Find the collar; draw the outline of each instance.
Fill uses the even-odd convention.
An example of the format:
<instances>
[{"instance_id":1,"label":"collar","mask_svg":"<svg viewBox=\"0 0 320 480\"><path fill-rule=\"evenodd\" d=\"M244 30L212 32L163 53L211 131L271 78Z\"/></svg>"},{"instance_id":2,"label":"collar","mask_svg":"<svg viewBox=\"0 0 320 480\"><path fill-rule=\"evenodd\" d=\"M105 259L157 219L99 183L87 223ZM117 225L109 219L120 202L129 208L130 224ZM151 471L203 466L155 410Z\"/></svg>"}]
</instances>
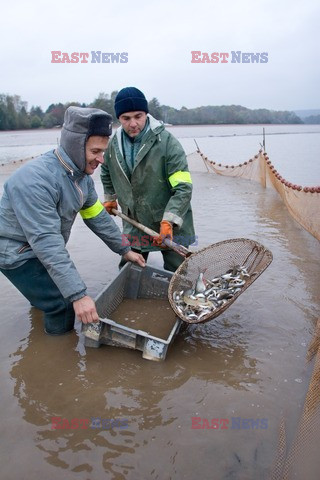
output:
<instances>
[{"instance_id":1,"label":"collar","mask_svg":"<svg viewBox=\"0 0 320 480\"><path fill-rule=\"evenodd\" d=\"M81 177L87 174L84 174L86 173L80 171L80 170L72 161L65 151L60 145L59 147L54 150L54 153L60 163L67 172L72 176Z\"/></svg>"}]
</instances>

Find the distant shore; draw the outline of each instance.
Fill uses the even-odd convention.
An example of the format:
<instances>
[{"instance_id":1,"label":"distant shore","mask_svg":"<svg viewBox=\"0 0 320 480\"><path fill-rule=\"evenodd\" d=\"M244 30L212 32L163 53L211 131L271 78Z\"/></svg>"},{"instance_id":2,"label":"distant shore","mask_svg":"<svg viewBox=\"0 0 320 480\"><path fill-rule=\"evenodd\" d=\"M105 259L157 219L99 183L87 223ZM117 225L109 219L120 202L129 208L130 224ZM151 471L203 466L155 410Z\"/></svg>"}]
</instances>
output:
<instances>
[{"instance_id":1,"label":"distant shore","mask_svg":"<svg viewBox=\"0 0 320 480\"><path fill-rule=\"evenodd\" d=\"M206 127L217 127L219 128L236 126L237 127L246 127L250 126L257 127L289 126L319 126L320 124L313 124L281 123L221 123L217 124L213 123L204 123L186 124L180 123L182 124L164 124L165 128L170 128L181 127L185 128ZM0 130L0 134L11 134L24 132L32 132L36 133L43 132L49 132L56 131L60 133L62 126L56 126L58 127L46 128L28 129L6 130ZM113 131L120 127L120 123L113 123Z\"/></svg>"}]
</instances>

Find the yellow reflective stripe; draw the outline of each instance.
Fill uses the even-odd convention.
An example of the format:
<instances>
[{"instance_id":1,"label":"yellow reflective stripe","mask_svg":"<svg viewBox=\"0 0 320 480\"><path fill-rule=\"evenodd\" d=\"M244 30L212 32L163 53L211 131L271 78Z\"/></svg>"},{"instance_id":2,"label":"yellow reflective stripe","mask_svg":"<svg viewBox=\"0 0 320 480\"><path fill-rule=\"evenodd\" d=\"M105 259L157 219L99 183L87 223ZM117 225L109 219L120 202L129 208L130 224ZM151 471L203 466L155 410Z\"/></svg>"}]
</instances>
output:
<instances>
[{"instance_id":1,"label":"yellow reflective stripe","mask_svg":"<svg viewBox=\"0 0 320 480\"><path fill-rule=\"evenodd\" d=\"M93 205L90 207L83 209L80 210L81 217L84 219L88 219L93 218L100 214L100 212L104 210L104 208L102 204L98 199L97 202Z\"/></svg>"},{"instance_id":2,"label":"yellow reflective stripe","mask_svg":"<svg viewBox=\"0 0 320 480\"><path fill-rule=\"evenodd\" d=\"M190 183L192 184L191 176L189 172L185 171L177 171L169 177L169 181L172 187L173 188L179 184L180 183Z\"/></svg>"}]
</instances>

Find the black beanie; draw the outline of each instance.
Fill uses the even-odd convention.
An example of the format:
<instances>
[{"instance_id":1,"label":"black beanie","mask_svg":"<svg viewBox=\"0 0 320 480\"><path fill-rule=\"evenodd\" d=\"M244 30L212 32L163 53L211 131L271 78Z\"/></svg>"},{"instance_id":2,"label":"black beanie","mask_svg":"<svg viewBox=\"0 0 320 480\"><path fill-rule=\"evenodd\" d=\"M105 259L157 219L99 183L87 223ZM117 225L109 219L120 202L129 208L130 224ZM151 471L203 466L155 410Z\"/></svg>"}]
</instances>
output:
<instances>
[{"instance_id":1,"label":"black beanie","mask_svg":"<svg viewBox=\"0 0 320 480\"><path fill-rule=\"evenodd\" d=\"M114 106L117 119L118 117L124 113L128 112L137 111L142 111L148 113L148 103L143 93L138 89L134 87L126 87L119 91L115 99L115 104Z\"/></svg>"}]
</instances>

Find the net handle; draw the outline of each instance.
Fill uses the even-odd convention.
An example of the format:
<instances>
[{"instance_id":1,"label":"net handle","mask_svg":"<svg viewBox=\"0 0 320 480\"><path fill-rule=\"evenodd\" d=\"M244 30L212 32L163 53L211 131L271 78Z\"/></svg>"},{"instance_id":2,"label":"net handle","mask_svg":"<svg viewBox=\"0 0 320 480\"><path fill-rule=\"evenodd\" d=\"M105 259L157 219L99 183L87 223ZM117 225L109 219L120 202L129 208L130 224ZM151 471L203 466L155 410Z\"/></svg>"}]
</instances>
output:
<instances>
[{"instance_id":1,"label":"net handle","mask_svg":"<svg viewBox=\"0 0 320 480\"><path fill-rule=\"evenodd\" d=\"M136 221L124 214L118 210L113 208L111 213L113 213L145 233L153 237L159 237L159 234L153 230ZM181 256L185 258L189 257L192 253L191 251L182 245L178 244L167 238L164 238L162 242L164 244L171 249Z\"/></svg>"}]
</instances>

